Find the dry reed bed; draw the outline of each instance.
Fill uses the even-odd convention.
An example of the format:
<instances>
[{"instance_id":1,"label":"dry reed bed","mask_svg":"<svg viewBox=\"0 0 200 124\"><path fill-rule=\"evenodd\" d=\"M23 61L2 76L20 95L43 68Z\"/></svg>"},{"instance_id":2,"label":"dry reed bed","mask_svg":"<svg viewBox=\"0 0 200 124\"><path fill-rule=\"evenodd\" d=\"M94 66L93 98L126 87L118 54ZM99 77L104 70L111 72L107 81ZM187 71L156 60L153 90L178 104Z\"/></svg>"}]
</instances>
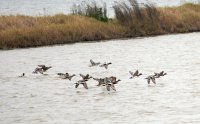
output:
<instances>
[{"instance_id":1,"label":"dry reed bed","mask_svg":"<svg viewBox=\"0 0 200 124\"><path fill-rule=\"evenodd\" d=\"M200 5L189 4L185 4L185 5L178 7L156 8L156 16L154 12L150 10L148 11L143 8L140 8L143 17L140 19L134 18L130 19L128 23L126 22L124 23L117 18L112 20L108 22L102 22L95 19L83 16L75 15L65 15L61 14L53 16L35 17L16 15L18 16L0 16L0 49L9 49L16 48L33 47L40 46L57 44L72 43L86 41L91 41L111 39L131 37L155 35L171 33L182 33L187 32L200 31ZM127 14L123 19L128 20ZM135 17L134 12L132 16Z\"/></svg>"},{"instance_id":2,"label":"dry reed bed","mask_svg":"<svg viewBox=\"0 0 200 124\"><path fill-rule=\"evenodd\" d=\"M41 17L36 17L18 16L14 16L0 17L0 48L3 49L16 48L33 47L47 45L58 44L71 43L83 41L105 40L106 39L119 38L125 35L123 32L125 33L126 29L121 26L114 23L104 23L96 20L92 18L88 18L83 16L73 16L59 15L55 15L57 16Z\"/></svg>"},{"instance_id":3,"label":"dry reed bed","mask_svg":"<svg viewBox=\"0 0 200 124\"><path fill-rule=\"evenodd\" d=\"M124 3L120 3L114 6L115 13L116 17L120 24L130 29L130 33L129 31L131 37L140 36L155 35L171 33L182 33L189 32L200 31L200 5L196 4L190 4L190 3L177 7L156 8L154 5L150 4L145 4L142 6L138 4L136 0L129 0L131 6L126 6L128 5Z\"/></svg>"}]
</instances>

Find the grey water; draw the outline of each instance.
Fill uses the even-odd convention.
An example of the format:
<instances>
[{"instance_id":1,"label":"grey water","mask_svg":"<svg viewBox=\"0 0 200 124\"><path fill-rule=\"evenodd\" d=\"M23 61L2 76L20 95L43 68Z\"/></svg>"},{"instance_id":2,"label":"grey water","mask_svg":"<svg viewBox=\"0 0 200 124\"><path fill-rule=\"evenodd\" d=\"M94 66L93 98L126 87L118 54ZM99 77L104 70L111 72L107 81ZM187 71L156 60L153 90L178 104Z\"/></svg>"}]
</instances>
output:
<instances>
[{"instance_id":1,"label":"grey water","mask_svg":"<svg viewBox=\"0 0 200 124\"><path fill-rule=\"evenodd\" d=\"M50 15L54 15L60 13L68 14L71 13L71 10L74 4L81 4L83 1L84 0L76 0L77 1L71 0L0 0L0 15L18 15L16 14L25 15L35 16ZM158 6L177 6L182 4L186 2L191 2L195 3L200 2L199 0L149 0L149 2L151 2ZM106 3L108 8L108 15L109 17L113 17L114 15L112 8L112 7L115 3L116 2L123 2L127 0L96 0L98 4ZM143 0L137 0L141 3L145 3L147 1ZM88 2L90 2L93 0L85 0L84 1Z\"/></svg>"},{"instance_id":2,"label":"grey water","mask_svg":"<svg viewBox=\"0 0 200 124\"><path fill-rule=\"evenodd\" d=\"M24 49L19 49L4 51L0 51L0 124L80 124L84 123L91 124L97 123L102 124L119 124L123 123L148 124L200 124L200 33L190 33L188 34L180 34L121 40L113 40L104 42L88 43L77 43L69 45L58 45L54 46ZM88 83L88 91L81 86L76 89L74 83L80 79L79 73L86 74L88 73L94 77L116 76L123 81L115 85L117 90L116 92L112 91L110 92L106 91L105 87L97 87L97 82L91 79ZM166 71L167 75L156 80L157 84L150 84L149 86L144 78L162 70ZM45 64L53 67L46 73L49 75L32 74L32 70L40 64ZM100 67L88 67L90 59L102 62L112 62L113 64L109 66L108 70ZM66 72L77 75L70 81L61 79L55 74L60 72ZM134 71L138 69L143 75L138 78L130 79L129 70ZM22 78L17 77L23 73L26 73L26 77Z\"/></svg>"}]
</instances>

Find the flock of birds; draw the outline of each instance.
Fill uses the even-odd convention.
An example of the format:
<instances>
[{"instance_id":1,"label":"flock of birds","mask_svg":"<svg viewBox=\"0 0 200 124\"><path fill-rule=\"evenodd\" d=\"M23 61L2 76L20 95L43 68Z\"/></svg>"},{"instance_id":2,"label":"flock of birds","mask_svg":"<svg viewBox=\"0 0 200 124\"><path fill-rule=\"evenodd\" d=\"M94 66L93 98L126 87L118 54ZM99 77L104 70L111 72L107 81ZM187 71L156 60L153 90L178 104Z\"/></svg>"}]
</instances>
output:
<instances>
[{"instance_id":1,"label":"flock of birds","mask_svg":"<svg viewBox=\"0 0 200 124\"><path fill-rule=\"evenodd\" d=\"M117 83L122 80L118 79L115 77L114 76L102 78L95 78L91 76L88 73L87 75L79 74L80 75L82 79L76 82L75 84L75 88L78 88L79 85L84 85L82 86L86 89L88 89L87 82L88 80L92 79L98 82L99 83L95 86L105 86L108 91L111 89L115 91L116 91L115 84L119 84ZM154 74L147 77L144 79L147 79L147 83L150 84L150 82L156 84L156 78L159 78L168 74L163 71L162 71L158 73L154 73ZM35 74L39 74L37 73L44 75L48 75L43 72L47 72L51 67L52 69L52 66L38 65L38 67L32 72ZM97 66L102 67L106 69L108 69L108 66L112 64L111 62L107 63L106 62L102 64L99 62L95 62L92 60L90 60L90 64L89 67L93 67ZM77 76L74 74L70 75L69 73L57 73L58 76L63 79L67 79L71 81L74 76ZM137 77L139 77L143 74L136 70L135 72L129 71L130 75L131 75L130 79ZM25 75L25 73L23 73L20 77L24 77Z\"/></svg>"}]
</instances>

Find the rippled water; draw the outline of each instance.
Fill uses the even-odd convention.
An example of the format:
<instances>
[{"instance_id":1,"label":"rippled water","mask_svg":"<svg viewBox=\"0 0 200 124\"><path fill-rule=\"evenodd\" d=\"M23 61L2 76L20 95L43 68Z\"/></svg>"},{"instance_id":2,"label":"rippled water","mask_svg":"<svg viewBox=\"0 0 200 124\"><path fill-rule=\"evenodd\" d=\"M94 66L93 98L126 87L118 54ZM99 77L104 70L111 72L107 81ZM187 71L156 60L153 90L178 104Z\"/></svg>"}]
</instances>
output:
<instances>
[{"instance_id":1,"label":"rippled water","mask_svg":"<svg viewBox=\"0 0 200 124\"><path fill-rule=\"evenodd\" d=\"M91 0L75 0L77 1L71 0L0 0L0 15L18 14L29 15L34 15L38 16L39 15L53 15L59 13L67 13L67 14L71 12L71 7L72 9L73 4L79 4L83 1L93 1ZM200 3L200 0L153 0L149 0L149 1L154 3L159 6L176 6L186 2L192 2L197 3L197 1ZM115 2L125 1L127 0L97 0L97 2L102 4L103 2L107 3L108 9L108 16L114 16L114 14L112 10L112 7ZM147 0L137 0L140 2L144 2Z\"/></svg>"},{"instance_id":2,"label":"rippled water","mask_svg":"<svg viewBox=\"0 0 200 124\"><path fill-rule=\"evenodd\" d=\"M118 123L163 124L183 124L200 123L200 40L200 33L185 34L160 36L155 37L108 41L109 42L87 43L78 43L71 45L66 45L47 47L24 49L20 49L5 51L0 51L0 124L25 124L29 123L38 124L47 124L92 123L101 123L114 124ZM97 82L90 80L88 83L88 91L81 86L75 90L74 83L82 77L77 76L71 81L59 79L55 74L59 72L66 72L78 74L80 73L85 74L89 73L94 77L116 76L122 80L116 87L117 91L108 93L104 88L96 87ZM149 86L144 78L149 75L163 70L167 71L168 75L157 80L157 85L152 84ZM31 74L37 64L44 64L54 66L48 72L49 75L45 76ZM113 63L108 70L98 67L88 68L90 58L94 60L103 62L105 61ZM130 79L129 70L135 70L139 69L143 74L140 78ZM23 72L27 73L25 78L17 78Z\"/></svg>"}]
</instances>

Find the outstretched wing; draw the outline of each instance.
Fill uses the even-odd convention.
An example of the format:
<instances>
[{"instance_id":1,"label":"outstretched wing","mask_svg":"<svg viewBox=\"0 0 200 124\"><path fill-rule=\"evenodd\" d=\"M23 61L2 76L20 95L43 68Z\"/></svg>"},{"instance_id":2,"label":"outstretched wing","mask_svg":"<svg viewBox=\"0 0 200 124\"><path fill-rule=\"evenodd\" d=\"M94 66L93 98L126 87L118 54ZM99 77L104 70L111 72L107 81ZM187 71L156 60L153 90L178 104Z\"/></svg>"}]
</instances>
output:
<instances>
[{"instance_id":1,"label":"outstretched wing","mask_svg":"<svg viewBox=\"0 0 200 124\"><path fill-rule=\"evenodd\" d=\"M138 75L139 71L137 69L134 74L134 76Z\"/></svg>"},{"instance_id":2,"label":"outstretched wing","mask_svg":"<svg viewBox=\"0 0 200 124\"><path fill-rule=\"evenodd\" d=\"M40 69L37 71L41 74L43 74L44 71L41 69Z\"/></svg>"},{"instance_id":3,"label":"outstretched wing","mask_svg":"<svg viewBox=\"0 0 200 124\"><path fill-rule=\"evenodd\" d=\"M164 73L164 71L162 71L161 70L160 75L163 75Z\"/></svg>"},{"instance_id":4,"label":"outstretched wing","mask_svg":"<svg viewBox=\"0 0 200 124\"><path fill-rule=\"evenodd\" d=\"M133 75L133 72L129 71L130 74Z\"/></svg>"},{"instance_id":5,"label":"outstretched wing","mask_svg":"<svg viewBox=\"0 0 200 124\"><path fill-rule=\"evenodd\" d=\"M152 77L152 81L155 85L156 84L155 77Z\"/></svg>"},{"instance_id":6,"label":"outstretched wing","mask_svg":"<svg viewBox=\"0 0 200 124\"><path fill-rule=\"evenodd\" d=\"M97 62L96 65L99 65L100 63L101 62Z\"/></svg>"},{"instance_id":7,"label":"outstretched wing","mask_svg":"<svg viewBox=\"0 0 200 124\"><path fill-rule=\"evenodd\" d=\"M44 65L38 65L38 66L44 68L42 67L47 67Z\"/></svg>"},{"instance_id":8,"label":"outstretched wing","mask_svg":"<svg viewBox=\"0 0 200 124\"><path fill-rule=\"evenodd\" d=\"M99 82L100 82L100 79L96 78L92 78L95 80Z\"/></svg>"},{"instance_id":9,"label":"outstretched wing","mask_svg":"<svg viewBox=\"0 0 200 124\"><path fill-rule=\"evenodd\" d=\"M80 75L84 80L85 76L84 75L80 74Z\"/></svg>"},{"instance_id":10,"label":"outstretched wing","mask_svg":"<svg viewBox=\"0 0 200 124\"><path fill-rule=\"evenodd\" d=\"M116 89L114 85L115 84L111 84L111 88L115 91L116 91Z\"/></svg>"},{"instance_id":11,"label":"outstretched wing","mask_svg":"<svg viewBox=\"0 0 200 124\"><path fill-rule=\"evenodd\" d=\"M147 79L148 84L150 84L150 78Z\"/></svg>"},{"instance_id":12,"label":"outstretched wing","mask_svg":"<svg viewBox=\"0 0 200 124\"><path fill-rule=\"evenodd\" d=\"M87 89L88 89L87 83L83 83L84 88Z\"/></svg>"},{"instance_id":13,"label":"outstretched wing","mask_svg":"<svg viewBox=\"0 0 200 124\"><path fill-rule=\"evenodd\" d=\"M105 65L105 68L108 69L108 65Z\"/></svg>"},{"instance_id":14,"label":"outstretched wing","mask_svg":"<svg viewBox=\"0 0 200 124\"><path fill-rule=\"evenodd\" d=\"M93 66L95 63L91 58L90 62Z\"/></svg>"}]
</instances>

